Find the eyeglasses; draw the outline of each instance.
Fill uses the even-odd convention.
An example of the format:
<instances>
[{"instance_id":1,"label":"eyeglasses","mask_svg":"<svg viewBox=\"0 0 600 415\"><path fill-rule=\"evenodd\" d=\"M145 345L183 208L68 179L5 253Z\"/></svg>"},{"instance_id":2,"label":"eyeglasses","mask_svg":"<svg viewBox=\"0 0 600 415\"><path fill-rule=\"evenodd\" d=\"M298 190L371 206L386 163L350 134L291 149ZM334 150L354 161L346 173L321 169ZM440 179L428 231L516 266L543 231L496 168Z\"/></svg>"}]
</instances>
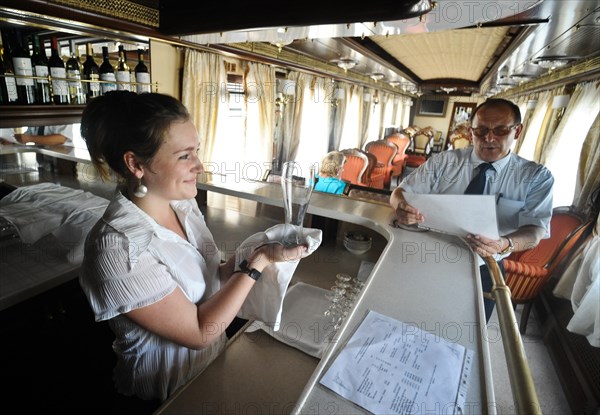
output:
<instances>
[{"instance_id":1,"label":"eyeglasses","mask_svg":"<svg viewBox=\"0 0 600 415\"><path fill-rule=\"evenodd\" d=\"M511 126L498 126L492 129L485 127L481 127L471 128L472 132L479 137L485 137L489 134L490 130L494 136L499 137L504 136L509 134L511 130L521 124L515 124Z\"/></svg>"}]
</instances>

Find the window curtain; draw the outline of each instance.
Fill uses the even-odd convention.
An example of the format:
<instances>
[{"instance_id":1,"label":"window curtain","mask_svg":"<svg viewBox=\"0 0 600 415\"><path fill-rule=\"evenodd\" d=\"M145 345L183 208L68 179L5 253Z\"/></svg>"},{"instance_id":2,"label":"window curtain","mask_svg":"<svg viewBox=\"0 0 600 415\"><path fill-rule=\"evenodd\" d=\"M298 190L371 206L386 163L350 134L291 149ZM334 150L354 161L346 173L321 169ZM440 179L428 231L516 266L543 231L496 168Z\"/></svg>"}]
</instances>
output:
<instances>
[{"instance_id":1,"label":"window curtain","mask_svg":"<svg viewBox=\"0 0 600 415\"><path fill-rule=\"evenodd\" d=\"M282 137L281 150L279 160L282 163L290 160L294 160L300 143L300 132L303 114L301 110L304 100L306 84L310 82L310 78L302 74L292 71L288 73L288 79L295 81L296 85L295 95L289 98L283 110L282 131ZM278 171L281 166L277 166Z\"/></svg>"},{"instance_id":2,"label":"window curtain","mask_svg":"<svg viewBox=\"0 0 600 415\"><path fill-rule=\"evenodd\" d=\"M340 82L338 83L333 83L332 91L329 97L330 101L331 99L332 131L331 147L334 149L339 149L342 138L342 135L344 131L344 123L346 116L346 111L351 93L350 85ZM336 99L337 90L343 91L343 99Z\"/></svg>"},{"instance_id":3,"label":"window curtain","mask_svg":"<svg viewBox=\"0 0 600 415\"><path fill-rule=\"evenodd\" d=\"M186 49L184 57L184 64L182 92L182 102L188 110L197 129L200 139L200 147L198 153L199 158L203 161L208 171L208 164L212 162L214 146L217 135L217 126L222 122L226 122L226 111L221 108L227 108L227 101L228 95L226 89L227 75L225 70L223 58L218 55ZM224 121L219 122L220 118Z\"/></svg>"},{"instance_id":4,"label":"window curtain","mask_svg":"<svg viewBox=\"0 0 600 415\"><path fill-rule=\"evenodd\" d=\"M341 138L339 145L334 150L339 150L351 148L361 148L361 138L360 134L361 128L361 117L360 117L363 100L363 87L351 86L349 96L347 102Z\"/></svg>"},{"instance_id":5,"label":"window curtain","mask_svg":"<svg viewBox=\"0 0 600 415\"><path fill-rule=\"evenodd\" d=\"M303 169L316 162L320 162L323 156L328 152L330 131L329 122L329 109L331 105L331 88L326 90L325 86L331 83L322 78L306 74L300 74L298 83L301 96L297 103L292 134L293 139L285 149L283 161L290 160L296 161Z\"/></svg>"},{"instance_id":6,"label":"window curtain","mask_svg":"<svg viewBox=\"0 0 600 415\"><path fill-rule=\"evenodd\" d=\"M526 130L517 141L517 145L515 147L515 152L522 157L529 160L533 160L535 148L538 139L543 126L543 122L551 100L552 95L552 91L544 91L539 94L537 98L537 103L529 122Z\"/></svg>"},{"instance_id":7,"label":"window curtain","mask_svg":"<svg viewBox=\"0 0 600 415\"><path fill-rule=\"evenodd\" d=\"M380 104L381 108L380 119L379 127L377 135L374 137L372 141L382 139L384 134L385 127L391 125L392 121L391 107L390 100L390 95L384 92L380 92Z\"/></svg>"},{"instance_id":8,"label":"window curtain","mask_svg":"<svg viewBox=\"0 0 600 415\"><path fill-rule=\"evenodd\" d=\"M583 143L586 138L595 119L600 111L600 91L597 85L590 83L577 84L559 125L545 147L543 157L540 162L548 167L553 173L555 179L554 190L554 206L572 205L574 195L573 186L577 179L578 164L573 162L580 155Z\"/></svg>"},{"instance_id":9,"label":"window curtain","mask_svg":"<svg viewBox=\"0 0 600 415\"><path fill-rule=\"evenodd\" d=\"M361 116L361 121L359 129L360 135L360 139L359 143L357 147L362 149L368 141L369 133L369 127L371 120L373 100L374 95L372 90L367 88L363 88L362 100L361 109L362 107ZM369 95L368 101L364 100L365 93Z\"/></svg>"},{"instance_id":10,"label":"window curtain","mask_svg":"<svg viewBox=\"0 0 600 415\"><path fill-rule=\"evenodd\" d=\"M393 96L392 124L394 127L399 128L401 125L401 116L403 108L401 97L396 95L397 96Z\"/></svg>"},{"instance_id":11,"label":"window curtain","mask_svg":"<svg viewBox=\"0 0 600 415\"><path fill-rule=\"evenodd\" d=\"M241 170L244 176L248 175L249 179L260 179L266 170L271 169L272 162L277 156L273 147L274 140L276 83L275 68L271 66L258 63L250 62L248 65L245 78L246 106L247 115L245 129L245 140L244 144L238 153L238 159L243 163ZM258 177L254 177L258 173Z\"/></svg>"},{"instance_id":12,"label":"window curtain","mask_svg":"<svg viewBox=\"0 0 600 415\"><path fill-rule=\"evenodd\" d=\"M368 132L368 136L363 146L368 142L372 141L377 140L379 133L381 125L383 115L382 114L382 105L380 105L379 100L380 99L378 91L375 91L374 99L373 97L372 101L371 110L371 114L369 120Z\"/></svg>"},{"instance_id":13,"label":"window curtain","mask_svg":"<svg viewBox=\"0 0 600 415\"><path fill-rule=\"evenodd\" d=\"M580 159L576 182L574 202L573 203L577 208L583 211L588 207L587 205L593 192L600 187L600 113L598 113L583 143L580 154L579 161Z\"/></svg>"},{"instance_id":14,"label":"window curtain","mask_svg":"<svg viewBox=\"0 0 600 415\"><path fill-rule=\"evenodd\" d=\"M404 129L410 126L410 113L413 105L413 101L412 98L408 97L403 97L403 102L404 102L402 115L401 120L401 128Z\"/></svg>"}]
</instances>

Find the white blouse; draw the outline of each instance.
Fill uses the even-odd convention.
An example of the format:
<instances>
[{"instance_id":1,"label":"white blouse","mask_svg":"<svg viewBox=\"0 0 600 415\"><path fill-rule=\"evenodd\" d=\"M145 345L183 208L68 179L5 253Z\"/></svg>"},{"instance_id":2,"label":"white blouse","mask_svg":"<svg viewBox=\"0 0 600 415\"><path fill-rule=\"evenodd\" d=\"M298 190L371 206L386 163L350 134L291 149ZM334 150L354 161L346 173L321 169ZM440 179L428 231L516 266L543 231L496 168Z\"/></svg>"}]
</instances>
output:
<instances>
[{"instance_id":1,"label":"white blouse","mask_svg":"<svg viewBox=\"0 0 600 415\"><path fill-rule=\"evenodd\" d=\"M178 345L144 329L122 314L152 304L166 297L178 286L193 303L201 303L219 290L219 267L221 256L195 200L176 201L171 203L188 237L188 242L175 233L161 226L117 190L103 217L90 232L86 240L85 251L80 277L80 284L88 299L97 321L107 320L116 337L112 347L118 358L114 373L117 390L124 395L135 395L144 399L166 399L171 393L205 368L225 346L226 338L224 333L220 340L201 350L194 350Z\"/></svg>"}]
</instances>

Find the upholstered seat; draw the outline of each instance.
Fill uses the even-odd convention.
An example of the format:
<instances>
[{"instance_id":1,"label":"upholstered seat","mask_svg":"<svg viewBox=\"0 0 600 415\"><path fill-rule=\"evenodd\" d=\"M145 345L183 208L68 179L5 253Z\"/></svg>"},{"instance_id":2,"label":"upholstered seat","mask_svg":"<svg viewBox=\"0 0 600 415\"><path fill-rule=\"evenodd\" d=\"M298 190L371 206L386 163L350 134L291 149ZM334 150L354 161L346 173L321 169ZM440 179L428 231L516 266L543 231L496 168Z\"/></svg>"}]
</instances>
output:
<instances>
[{"instance_id":1,"label":"upholstered seat","mask_svg":"<svg viewBox=\"0 0 600 415\"><path fill-rule=\"evenodd\" d=\"M432 151L435 152L439 152L444 150L444 142L441 131L435 131L433 139Z\"/></svg>"},{"instance_id":2,"label":"upholstered seat","mask_svg":"<svg viewBox=\"0 0 600 415\"><path fill-rule=\"evenodd\" d=\"M465 148L471 146L471 141L467 138L461 135L455 137L452 142L452 145L454 149L458 149Z\"/></svg>"},{"instance_id":3,"label":"upholstered seat","mask_svg":"<svg viewBox=\"0 0 600 415\"><path fill-rule=\"evenodd\" d=\"M342 150L346 160L342 172L341 179L355 185L367 186L366 173L369 163L367 156L364 153L357 149L346 149Z\"/></svg>"},{"instance_id":4,"label":"upholstered seat","mask_svg":"<svg viewBox=\"0 0 600 415\"><path fill-rule=\"evenodd\" d=\"M392 172L391 177L398 177L398 181L402 176L407 155L406 151L411 141L410 137L404 133L397 133L386 137L386 141L393 143L398 149L396 154L392 162Z\"/></svg>"},{"instance_id":5,"label":"upholstered seat","mask_svg":"<svg viewBox=\"0 0 600 415\"><path fill-rule=\"evenodd\" d=\"M515 252L503 260L503 265L505 270L506 284L510 289L513 305L524 304L523 310L519 327L521 334L525 334L528 319L532 305L543 287L557 267L570 256L576 246L581 242L581 238L590 223L585 221L583 217L573 212L569 207L554 208L550 226L551 232L550 238L542 240L535 248L523 251Z\"/></svg>"},{"instance_id":6,"label":"upholstered seat","mask_svg":"<svg viewBox=\"0 0 600 415\"><path fill-rule=\"evenodd\" d=\"M378 162L377 158L374 154L363 151L362 152L368 159L368 166L364 176L364 180L368 187L373 188L380 189L384 188L385 179L387 171L386 168L383 164Z\"/></svg>"},{"instance_id":7,"label":"upholstered seat","mask_svg":"<svg viewBox=\"0 0 600 415\"><path fill-rule=\"evenodd\" d=\"M389 187L392 174L392 162L398 151L398 147L386 140L377 140L369 142L365 146L365 151L372 154L377 158L378 164L377 168L383 167L376 173L384 173L384 187Z\"/></svg>"},{"instance_id":8,"label":"upholstered seat","mask_svg":"<svg viewBox=\"0 0 600 415\"><path fill-rule=\"evenodd\" d=\"M431 151L431 147L433 139L431 135L422 132L418 132L414 137L414 144L413 153L425 156L429 155Z\"/></svg>"}]
</instances>

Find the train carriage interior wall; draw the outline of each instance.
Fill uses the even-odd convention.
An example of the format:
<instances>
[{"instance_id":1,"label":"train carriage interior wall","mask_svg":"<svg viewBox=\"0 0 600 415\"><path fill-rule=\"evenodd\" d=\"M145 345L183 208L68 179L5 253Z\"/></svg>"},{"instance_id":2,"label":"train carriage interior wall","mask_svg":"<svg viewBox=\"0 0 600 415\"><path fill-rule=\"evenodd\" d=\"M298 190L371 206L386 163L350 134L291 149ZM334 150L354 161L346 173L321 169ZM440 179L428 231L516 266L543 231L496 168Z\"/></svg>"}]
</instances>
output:
<instances>
[{"instance_id":1,"label":"train carriage interior wall","mask_svg":"<svg viewBox=\"0 0 600 415\"><path fill-rule=\"evenodd\" d=\"M539 396L553 395L560 402L539 412L600 415L600 305L588 336L567 329L576 309L561 277L578 271L588 247L598 237L597 194L600 184L600 4L597 0L465 1L436 0L372 1L362 4L333 1L223 3L150 0L0 0L2 100L0 104L0 187L2 199L20 187L52 183L64 189L81 189L103 200L112 198L115 182L102 181L92 165L79 129L84 105L114 82L115 88L172 95L185 104L201 138L198 155L212 184L226 177L238 184L220 193L200 189L197 199L205 216L219 225L224 251L232 251L230 238L250 236L259 224L282 220L282 203L264 203L263 196L235 197L249 183L277 185L285 162L295 162L304 181L330 151L342 151L347 157L341 177L347 187L330 203L365 203L366 209L389 209L389 196L405 177L438 153L474 145L468 125L474 109L488 98L511 99L520 108L523 130L510 151L548 167L554 177L553 209L570 212L588 225L561 261L540 264L550 276L533 303L527 328L518 337L545 360L529 359ZM16 211L0 201L1 329L0 367L6 382L5 399L20 408L52 413L173 413L175 406L152 406L118 396L112 387L112 334L105 323L96 323L77 280L84 235L70 245L48 244L49 235L27 244L11 220ZM312 225L323 229L323 246L344 251L344 234L353 224L326 216L324 209L308 215ZM66 126L72 128L71 146L23 144L11 137L18 133L32 134L41 127ZM50 227L50 207L31 203L16 216L20 222ZM352 259L375 263L386 255L386 238L369 230L364 221L359 229L373 233L373 252ZM304 412L315 387L309 380L312 369L294 397ZM515 395L506 378L507 386L496 391L497 409L485 408L484 413L515 413L515 407L501 407L502 394ZM540 364L556 381L553 387L536 378ZM45 74L37 73L39 49L49 59ZM587 290L600 292L597 268ZM110 81L103 77L109 65L117 77ZM505 364L501 345L498 360L492 368ZM97 70L90 70L85 60L96 60ZM65 88L64 100L56 95L62 84ZM29 73L20 65L29 58ZM239 229L225 228L232 220Z\"/></svg>"}]
</instances>

